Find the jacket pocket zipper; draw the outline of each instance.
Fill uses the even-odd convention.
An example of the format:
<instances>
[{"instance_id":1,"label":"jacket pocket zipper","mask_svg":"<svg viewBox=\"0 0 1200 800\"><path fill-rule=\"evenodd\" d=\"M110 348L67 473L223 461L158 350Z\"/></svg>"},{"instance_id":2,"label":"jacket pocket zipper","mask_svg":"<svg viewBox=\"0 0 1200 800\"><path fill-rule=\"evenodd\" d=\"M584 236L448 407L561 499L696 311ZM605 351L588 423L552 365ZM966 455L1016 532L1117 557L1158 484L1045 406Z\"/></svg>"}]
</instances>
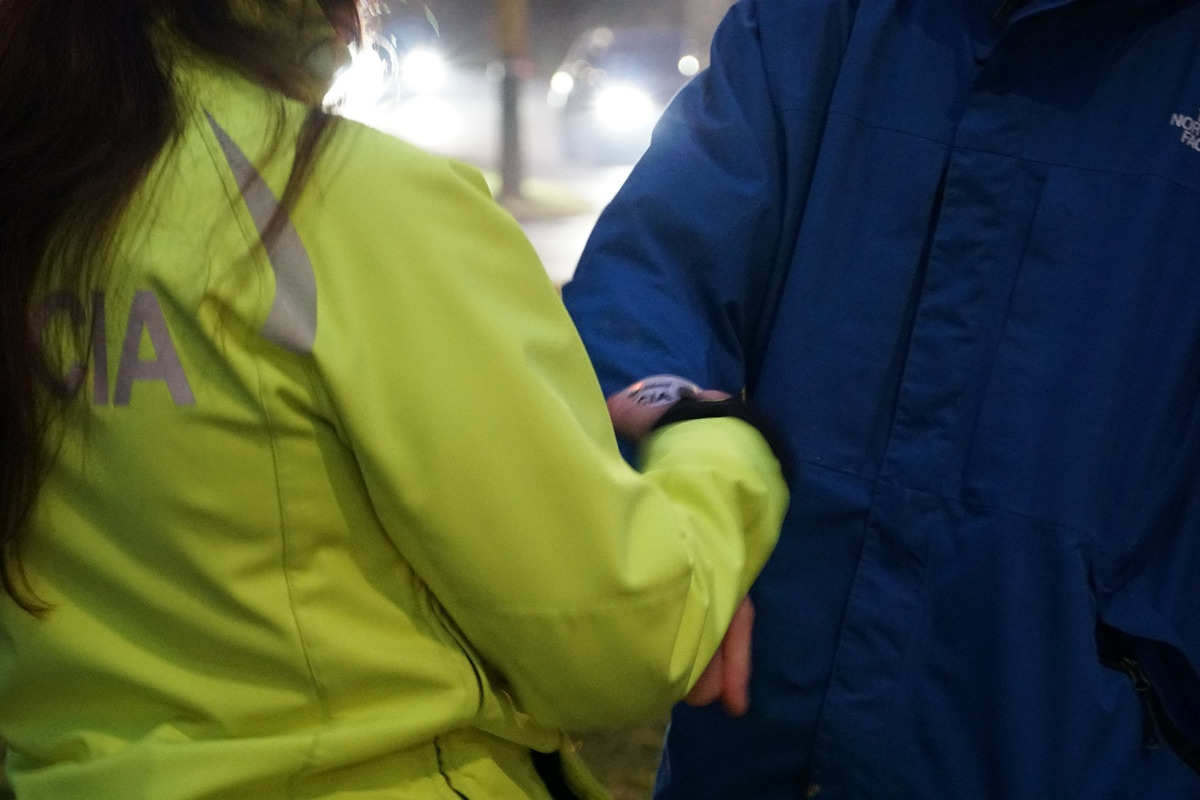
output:
<instances>
[{"instance_id":1,"label":"jacket pocket zipper","mask_svg":"<svg viewBox=\"0 0 1200 800\"><path fill-rule=\"evenodd\" d=\"M1128 656L1118 658L1101 657L1101 663L1105 666L1124 673L1130 678L1133 689L1142 707L1143 723L1143 747L1148 750L1157 749L1163 740L1187 766L1200 776L1200 749L1190 742L1176 726L1167 713L1159 694L1137 660Z\"/></svg>"}]
</instances>

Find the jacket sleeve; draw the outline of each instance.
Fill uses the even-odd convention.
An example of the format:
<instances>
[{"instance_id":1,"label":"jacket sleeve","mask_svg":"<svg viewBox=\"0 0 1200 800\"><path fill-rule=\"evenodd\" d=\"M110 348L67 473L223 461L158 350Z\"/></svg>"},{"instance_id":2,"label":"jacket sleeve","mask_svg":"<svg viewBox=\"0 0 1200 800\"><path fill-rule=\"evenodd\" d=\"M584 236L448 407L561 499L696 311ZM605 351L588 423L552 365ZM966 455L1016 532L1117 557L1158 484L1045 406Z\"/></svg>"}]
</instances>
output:
<instances>
[{"instance_id":1,"label":"jacket sleeve","mask_svg":"<svg viewBox=\"0 0 1200 800\"><path fill-rule=\"evenodd\" d=\"M583 253L573 280L564 288L564 300L579 329L607 393L646 374L675 373L729 392L753 388L762 344L802 222L806 194L850 21L845 2L832 0L742 1L729 12L714 36L710 67L681 90L656 127L650 148L600 218Z\"/></svg>"},{"instance_id":2,"label":"jacket sleeve","mask_svg":"<svg viewBox=\"0 0 1200 800\"><path fill-rule=\"evenodd\" d=\"M521 706L544 724L582 726L625 723L667 707L696 679L719 643L732 612L774 545L787 497L777 464L757 430L735 419L706 420L670 426L648 443L643 474L628 468L617 450L604 402L585 351L543 268L515 221L495 205L477 173L433 158L395 155L396 143L363 134L347 143L334 179L320 181L321 215L310 238L317 274L319 321L314 356L334 422L356 459L377 515L397 546L481 656L501 673Z\"/></svg>"}]
</instances>

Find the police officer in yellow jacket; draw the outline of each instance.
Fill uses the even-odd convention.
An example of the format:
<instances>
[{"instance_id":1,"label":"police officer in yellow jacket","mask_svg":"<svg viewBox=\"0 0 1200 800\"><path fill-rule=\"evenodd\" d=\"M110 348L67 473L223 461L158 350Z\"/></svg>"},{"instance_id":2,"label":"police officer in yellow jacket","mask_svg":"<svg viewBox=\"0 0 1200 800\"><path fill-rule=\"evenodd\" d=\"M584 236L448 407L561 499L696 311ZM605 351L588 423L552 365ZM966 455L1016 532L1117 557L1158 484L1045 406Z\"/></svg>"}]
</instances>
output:
<instances>
[{"instance_id":1,"label":"police officer in yellow jacket","mask_svg":"<svg viewBox=\"0 0 1200 800\"><path fill-rule=\"evenodd\" d=\"M8 773L20 799L545 798L602 794L571 754L561 728L626 724L663 711L699 678L746 590L773 546L787 497L777 461L756 427L729 416L662 426L643 442L641 473L620 458L605 403L580 343L532 249L474 171L313 108L335 38L326 16L351 31L352 3L346 0L24 0L0 4L0 188L3 285L3 595L0 599L0 737L9 744Z\"/></svg>"}]
</instances>

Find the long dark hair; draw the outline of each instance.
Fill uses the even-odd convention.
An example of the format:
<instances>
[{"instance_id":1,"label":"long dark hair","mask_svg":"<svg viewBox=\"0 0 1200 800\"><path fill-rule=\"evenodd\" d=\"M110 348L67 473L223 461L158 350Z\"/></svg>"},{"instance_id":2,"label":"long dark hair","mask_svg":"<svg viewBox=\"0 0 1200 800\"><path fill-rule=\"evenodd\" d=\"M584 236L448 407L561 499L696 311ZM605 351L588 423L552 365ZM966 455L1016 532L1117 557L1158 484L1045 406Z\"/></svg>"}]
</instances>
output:
<instances>
[{"instance_id":1,"label":"long dark hair","mask_svg":"<svg viewBox=\"0 0 1200 800\"><path fill-rule=\"evenodd\" d=\"M34 297L51 284L83 290L102 277L113 224L160 152L176 135L180 122L165 54L155 48L156 28L162 26L203 54L229 64L261 84L294 97L303 97L313 78L304 64L313 8L306 0L255 0L253 21L245 18L245 0L0 0L0 588L27 611L39 611L21 566L18 534L28 517L48 464L48 428L68 400L48 391L38 377L44 357L32 323ZM301 189L332 118L314 103L301 134L282 206L287 209ZM342 36L357 38L360 24L356 0L318 0L320 8Z\"/></svg>"}]
</instances>

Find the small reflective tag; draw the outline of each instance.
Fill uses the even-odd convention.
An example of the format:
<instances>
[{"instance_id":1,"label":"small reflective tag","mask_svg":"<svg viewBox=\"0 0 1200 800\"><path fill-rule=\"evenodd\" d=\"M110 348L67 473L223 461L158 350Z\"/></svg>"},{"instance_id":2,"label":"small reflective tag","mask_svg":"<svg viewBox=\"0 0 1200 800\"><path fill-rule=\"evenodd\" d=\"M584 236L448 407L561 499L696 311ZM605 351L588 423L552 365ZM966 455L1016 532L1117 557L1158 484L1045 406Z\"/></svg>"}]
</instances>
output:
<instances>
[{"instance_id":1,"label":"small reflective tag","mask_svg":"<svg viewBox=\"0 0 1200 800\"><path fill-rule=\"evenodd\" d=\"M673 403L684 397L693 395L701 390L699 386L681 377L673 375L654 375L643 379L633 384L626 389L629 398L639 405L657 405Z\"/></svg>"}]
</instances>

